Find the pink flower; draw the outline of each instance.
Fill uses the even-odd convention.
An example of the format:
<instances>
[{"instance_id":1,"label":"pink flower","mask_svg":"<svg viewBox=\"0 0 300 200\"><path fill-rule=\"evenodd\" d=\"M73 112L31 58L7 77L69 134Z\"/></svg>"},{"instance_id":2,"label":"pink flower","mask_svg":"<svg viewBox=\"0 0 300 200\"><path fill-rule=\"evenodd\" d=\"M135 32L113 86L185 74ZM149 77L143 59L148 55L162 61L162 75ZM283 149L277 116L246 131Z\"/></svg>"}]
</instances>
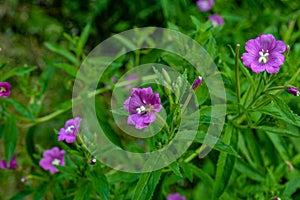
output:
<instances>
[{"instance_id":1,"label":"pink flower","mask_svg":"<svg viewBox=\"0 0 300 200\"><path fill-rule=\"evenodd\" d=\"M213 14L209 16L208 19L208 20L212 21L214 27L224 24L224 20L221 16L216 14Z\"/></svg>"},{"instance_id":2,"label":"pink flower","mask_svg":"<svg viewBox=\"0 0 300 200\"><path fill-rule=\"evenodd\" d=\"M76 141L76 135L78 134L79 126L80 128L80 123L82 119L78 117L77 117L73 119L69 119L65 124L64 128L61 128L58 134L58 141L62 141L64 140L68 143L72 143Z\"/></svg>"},{"instance_id":3,"label":"pink flower","mask_svg":"<svg viewBox=\"0 0 300 200\"><path fill-rule=\"evenodd\" d=\"M280 67L284 62L284 55L282 54L286 49L286 44L282 41L276 40L272 34L263 34L258 37L254 39L251 39L246 42L245 48L247 52L243 53L241 58L244 65L252 70L253 72L258 73L262 72L266 70L270 75L279 71Z\"/></svg>"},{"instance_id":4,"label":"pink flower","mask_svg":"<svg viewBox=\"0 0 300 200\"><path fill-rule=\"evenodd\" d=\"M40 160L39 165L45 170L49 170L51 174L58 172L58 169L54 167L57 166L65 166L64 157L65 151L63 150L61 150L57 147L53 147L52 149L48 150L46 150L43 154L43 158Z\"/></svg>"},{"instance_id":5,"label":"pink flower","mask_svg":"<svg viewBox=\"0 0 300 200\"><path fill-rule=\"evenodd\" d=\"M10 96L11 86L8 82L0 82L0 97L8 97Z\"/></svg>"},{"instance_id":6,"label":"pink flower","mask_svg":"<svg viewBox=\"0 0 300 200\"><path fill-rule=\"evenodd\" d=\"M204 12L210 10L212 7L214 3L214 0L198 0L197 3L197 5L200 10L200 11Z\"/></svg>"},{"instance_id":7,"label":"pink flower","mask_svg":"<svg viewBox=\"0 0 300 200\"><path fill-rule=\"evenodd\" d=\"M183 196L182 196L178 193L171 193L173 194L170 194L167 196L167 200L185 200L187 199Z\"/></svg>"},{"instance_id":8,"label":"pink flower","mask_svg":"<svg viewBox=\"0 0 300 200\"><path fill-rule=\"evenodd\" d=\"M10 161L9 165L7 166L6 160L1 160L0 163L0 168L3 169L14 169L18 167L17 160L16 162L16 157L12 157L12 159Z\"/></svg>"},{"instance_id":9,"label":"pink flower","mask_svg":"<svg viewBox=\"0 0 300 200\"><path fill-rule=\"evenodd\" d=\"M162 109L161 100L158 93L157 92L153 93L151 87L147 87L149 88L133 88L131 91L131 95L124 103L124 109L130 113L130 115L127 122L129 125L134 125L138 129L143 129L150 125L150 124L156 120L156 117L155 112L159 112Z\"/></svg>"}]
</instances>

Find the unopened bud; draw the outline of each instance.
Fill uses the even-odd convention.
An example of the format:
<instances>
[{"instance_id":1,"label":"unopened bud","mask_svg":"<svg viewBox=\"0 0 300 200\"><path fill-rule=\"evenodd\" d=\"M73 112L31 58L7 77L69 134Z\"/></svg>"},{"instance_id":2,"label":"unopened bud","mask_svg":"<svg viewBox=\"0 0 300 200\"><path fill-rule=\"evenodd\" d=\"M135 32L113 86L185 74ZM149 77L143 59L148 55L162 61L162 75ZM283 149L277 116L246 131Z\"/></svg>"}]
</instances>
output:
<instances>
[{"instance_id":1,"label":"unopened bud","mask_svg":"<svg viewBox=\"0 0 300 200\"><path fill-rule=\"evenodd\" d=\"M192 86L192 89L196 89L199 85L201 85L203 81L201 76L200 76L196 78Z\"/></svg>"},{"instance_id":2,"label":"unopened bud","mask_svg":"<svg viewBox=\"0 0 300 200\"><path fill-rule=\"evenodd\" d=\"M287 92L294 95L295 96L300 96L300 94L299 90L295 87L288 87L287 90Z\"/></svg>"},{"instance_id":3,"label":"unopened bud","mask_svg":"<svg viewBox=\"0 0 300 200\"><path fill-rule=\"evenodd\" d=\"M162 69L162 73L165 80L168 84L171 84L172 83L171 79L169 75L165 69Z\"/></svg>"},{"instance_id":4,"label":"unopened bud","mask_svg":"<svg viewBox=\"0 0 300 200\"><path fill-rule=\"evenodd\" d=\"M91 166L92 165L96 164L96 159L94 158L93 157L90 161Z\"/></svg>"}]
</instances>

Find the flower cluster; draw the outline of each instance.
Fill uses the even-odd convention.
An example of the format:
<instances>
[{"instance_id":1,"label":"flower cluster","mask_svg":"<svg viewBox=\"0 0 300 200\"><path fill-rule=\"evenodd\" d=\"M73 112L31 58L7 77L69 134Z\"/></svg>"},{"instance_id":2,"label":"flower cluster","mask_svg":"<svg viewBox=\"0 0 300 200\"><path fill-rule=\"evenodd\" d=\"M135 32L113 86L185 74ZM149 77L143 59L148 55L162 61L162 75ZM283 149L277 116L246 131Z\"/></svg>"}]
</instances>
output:
<instances>
[{"instance_id":1,"label":"flower cluster","mask_svg":"<svg viewBox=\"0 0 300 200\"><path fill-rule=\"evenodd\" d=\"M198 0L197 3L196 3L200 11L205 12L211 10L214 4L214 0ZM224 20L220 15L216 14L211 14L210 16L209 14L208 20L211 21L214 27L224 24Z\"/></svg>"},{"instance_id":2,"label":"flower cluster","mask_svg":"<svg viewBox=\"0 0 300 200\"><path fill-rule=\"evenodd\" d=\"M131 91L131 95L124 103L124 107L126 111L130 113L130 115L127 122L129 125L134 125L138 129L143 129L147 127L153 122L157 119L156 118L155 112L159 112L162 108L161 101L158 93L157 92L153 93L152 89L153 88L150 87L146 88L133 88Z\"/></svg>"},{"instance_id":3,"label":"flower cluster","mask_svg":"<svg viewBox=\"0 0 300 200\"><path fill-rule=\"evenodd\" d=\"M263 34L254 39L251 39L245 43L245 48L247 52L243 53L241 58L245 66L249 68L256 73L260 73L266 70L270 75L279 71L280 67L284 62L284 55L282 54L286 49L286 44L280 40L276 40L272 34Z\"/></svg>"}]
</instances>

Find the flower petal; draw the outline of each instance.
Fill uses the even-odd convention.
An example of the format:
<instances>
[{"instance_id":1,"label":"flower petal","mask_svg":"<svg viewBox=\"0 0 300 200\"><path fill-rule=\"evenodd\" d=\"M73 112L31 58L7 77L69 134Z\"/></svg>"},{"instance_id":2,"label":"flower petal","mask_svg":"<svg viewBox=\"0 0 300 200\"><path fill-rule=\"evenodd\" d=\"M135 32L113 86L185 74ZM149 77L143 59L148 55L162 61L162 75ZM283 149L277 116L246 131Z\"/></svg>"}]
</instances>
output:
<instances>
[{"instance_id":1,"label":"flower petal","mask_svg":"<svg viewBox=\"0 0 300 200\"><path fill-rule=\"evenodd\" d=\"M271 34L263 34L259 36L260 45L262 49L266 50L270 50L274 48L276 44L276 41L273 35Z\"/></svg>"}]
</instances>

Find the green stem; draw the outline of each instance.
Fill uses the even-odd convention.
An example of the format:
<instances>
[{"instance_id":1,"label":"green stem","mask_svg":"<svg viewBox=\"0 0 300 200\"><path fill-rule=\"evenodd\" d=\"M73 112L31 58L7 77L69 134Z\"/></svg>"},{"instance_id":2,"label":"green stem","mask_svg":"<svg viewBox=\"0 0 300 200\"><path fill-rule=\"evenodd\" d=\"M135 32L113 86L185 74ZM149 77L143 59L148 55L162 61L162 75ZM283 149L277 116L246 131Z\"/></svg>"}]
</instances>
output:
<instances>
[{"instance_id":1,"label":"green stem","mask_svg":"<svg viewBox=\"0 0 300 200\"><path fill-rule=\"evenodd\" d=\"M164 120L162 116L160 114L156 113L156 115L158 118L166 128L168 133L169 133L170 129L166 121L167 120Z\"/></svg>"},{"instance_id":2,"label":"green stem","mask_svg":"<svg viewBox=\"0 0 300 200\"><path fill-rule=\"evenodd\" d=\"M65 112L66 112L72 108L72 104L71 104L66 107L66 108L58 110L45 116L36 119L32 122L21 126L24 127L29 127L35 125L39 123L45 122L56 117L57 116ZM97 95L105 92L111 90L111 88L102 88L100 89L90 93L87 95L89 99L90 98L93 97ZM82 98L81 97L77 97L77 98L73 100L73 104L75 104L75 105L82 102ZM26 122L30 122L30 119L22 117L18 117L18 119L19 119Z\"/></svg>"},{"instance_id":3,"label":"green stem","mask_svg":"<svg viewBox=\"0 0 300 200\"><path fill-rule=\"evenodd\" d=\"M187 106L191 99L192 95L192 91L190 91L189 95L184 103L183 107L182 108L182 112L180 113L184 113L184 112Z\"/></svg>"},{"instance_id":4,"label":"green stem","mask_svg":"<svg viewBox=\"0 0 300 200\"><path fill-rule=\"evenodd\" d=\"M261 74L259 77L259 82L253 97L253 99L250 104L247 108L247 109L251 107L256 101L260 96L257 97L258 92L260 89L260 88L263 78Z\"/></svg>"},{"instance_id":5,"label":"green stem","mask_svg":"<svg viewBox=\"0 0 300 200\"><path fill-rule=\"evenodd\" d=\"M238 107L238 112L240 115L241 109L240 111L241 107L240 109L241 95L240 89L239 68L238 62L239 60L239 56L240 44L237 44L236 46L235 61L235 75L236 83L237 91Z\"/></svg>"}]
</instances>

